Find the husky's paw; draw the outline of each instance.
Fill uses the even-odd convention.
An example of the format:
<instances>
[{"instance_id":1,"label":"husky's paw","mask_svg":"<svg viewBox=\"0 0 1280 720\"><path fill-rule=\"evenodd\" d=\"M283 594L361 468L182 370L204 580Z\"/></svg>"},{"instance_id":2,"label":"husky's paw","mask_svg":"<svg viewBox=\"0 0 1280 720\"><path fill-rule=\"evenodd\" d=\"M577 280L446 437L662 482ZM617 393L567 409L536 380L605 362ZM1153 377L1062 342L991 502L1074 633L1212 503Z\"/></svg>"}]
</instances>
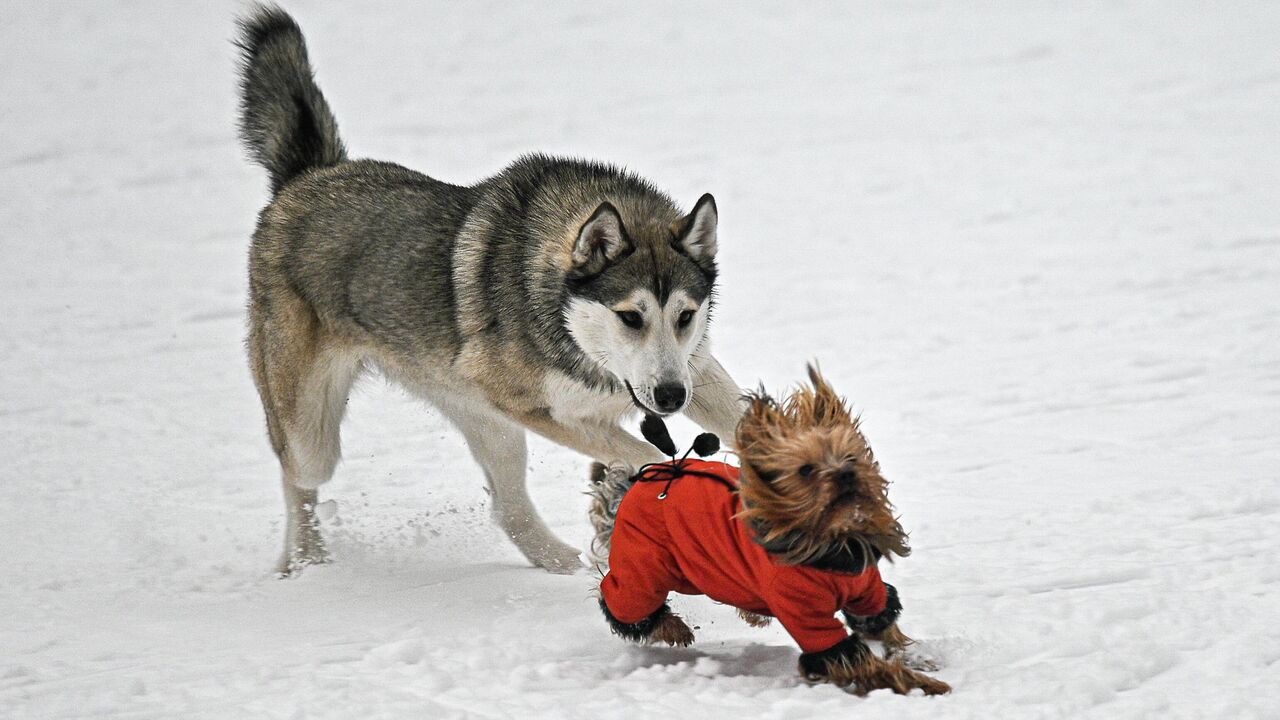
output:
<instances>
[{"instance_id":1,"label":"husky's paw","mask_svg":"<svg viewBox=\"0 0 1280 720\"><path fill-rule=\"evenodd\" d=\"M528 559L536 566L554 574L570 575L582 570L585 566L581 559L581 554L579 550L570 546L563 545L545 548L530 554Z\"/></svg>"},{"instance_id":2,"label":"husky's paw","mask_svg":"<svg viewBox=\"0 0 1280 720\"><path fill-rule=\"evenodd\" d=\"M293 548L283 553L275 568L276 577L280 579L286 579L298 577L306 566L330 563L330 556L322 543L307 546Z\"/></svg>"}]
</instances>

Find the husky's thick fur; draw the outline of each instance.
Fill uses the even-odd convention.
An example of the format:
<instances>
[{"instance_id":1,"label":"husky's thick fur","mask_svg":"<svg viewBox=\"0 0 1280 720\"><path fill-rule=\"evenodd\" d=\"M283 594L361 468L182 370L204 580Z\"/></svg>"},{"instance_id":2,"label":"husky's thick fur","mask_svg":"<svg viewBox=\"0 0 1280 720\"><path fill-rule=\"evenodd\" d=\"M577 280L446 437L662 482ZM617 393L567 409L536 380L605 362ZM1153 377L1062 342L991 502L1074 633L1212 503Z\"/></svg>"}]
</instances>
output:
<instances>
[{"instance_id":1,"label":"husky's thick fur","mask_svg":"<svg viewBox=\"0 0 1280 720\"><path fill-rule=\"evenodd\" d=\"M313 79L301 31L278 7L259 7L241 21L241 135L253 158L269 171L273 199L261 213L250 253L249 358L265 409L271 443L281 462L288 520L282 573L326 558L313 512L317 487L330 479L340 458L339 431L349 390L362 371L371 365L435 405L460 429L487 479L496 519L530 562L553 571L579 568L578 551L557 539L540 520L525 490L526 428L600 461L638 465L661 458L655 450L622 429L619 421L636 409L662 415L684 410L693 421L730 438L743 409L739 388L710 354L706 336L716 276L717 210L711 195L704 195L687 215L646 180L608 165L530 155L473 187L454 186L391 163L349 159L330 109Z\"/></svg>"}]
</instances>

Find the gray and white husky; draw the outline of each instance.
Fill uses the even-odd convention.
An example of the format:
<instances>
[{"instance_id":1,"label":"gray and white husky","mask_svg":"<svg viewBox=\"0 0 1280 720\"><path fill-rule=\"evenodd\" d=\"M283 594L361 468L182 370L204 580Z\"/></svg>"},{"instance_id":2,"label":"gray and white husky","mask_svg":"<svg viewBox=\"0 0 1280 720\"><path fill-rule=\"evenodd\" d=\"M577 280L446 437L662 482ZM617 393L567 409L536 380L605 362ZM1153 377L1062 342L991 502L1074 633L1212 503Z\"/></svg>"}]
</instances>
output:
<instances>
[{"instance_id":1,"label":"gray and white husky","mask_svg":"<svg viewBox=\"0 0 1280 720\"><path fill-rule=\"evenodd\" d=\"M301 31L291 17L276 7L258 7L240 21L242 138L251 156L269 172L273 200L261 211L250 254L248 355L266 413L270 441L281 463L288 522L281 574L327 558L314 515L318 486L330 479L340 458L339 431L349 390L364 368L375 367L436 407L459 428L487 480L496 520L532 564L564 573L580 567L579 551L556 538L540 519L525 490L526 428L604 463L642 464L659 458L655 449L626 432L619 423L636 410L661 416L683 411L694 421L728 440L742 412L740 388L710 354L707 336L716 278L717 210L711 195L704 195L687 215L649 182L613 166L530 154L474 187L453 185L391 163L349 159L328 106L314 81Z\"/></svg>"}]
</instances>

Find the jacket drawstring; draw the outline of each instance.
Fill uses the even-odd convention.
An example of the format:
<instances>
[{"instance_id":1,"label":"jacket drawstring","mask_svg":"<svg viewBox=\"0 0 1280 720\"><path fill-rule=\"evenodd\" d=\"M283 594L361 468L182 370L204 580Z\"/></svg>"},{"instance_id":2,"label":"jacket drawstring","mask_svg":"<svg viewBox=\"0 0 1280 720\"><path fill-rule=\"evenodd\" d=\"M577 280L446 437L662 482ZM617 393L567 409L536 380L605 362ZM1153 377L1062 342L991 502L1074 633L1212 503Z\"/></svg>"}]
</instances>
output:
<instances>
[{"instance_id":1,"label":"jacket drawstring","mask_svg":"<svg viewBox=\"0 0 1280 720\"><path fill-rule=\"evenodd\" d=\"M737 486L718 474L697 470L684 468L686 457L679 460L645 464L641 467L635 477L635 482L665 482L663 489L658 496L658 500L665 500L675 479L686 476L697 476L713 480L724 485L733 492L738 492Z\"/></svg>"}]
</instances>

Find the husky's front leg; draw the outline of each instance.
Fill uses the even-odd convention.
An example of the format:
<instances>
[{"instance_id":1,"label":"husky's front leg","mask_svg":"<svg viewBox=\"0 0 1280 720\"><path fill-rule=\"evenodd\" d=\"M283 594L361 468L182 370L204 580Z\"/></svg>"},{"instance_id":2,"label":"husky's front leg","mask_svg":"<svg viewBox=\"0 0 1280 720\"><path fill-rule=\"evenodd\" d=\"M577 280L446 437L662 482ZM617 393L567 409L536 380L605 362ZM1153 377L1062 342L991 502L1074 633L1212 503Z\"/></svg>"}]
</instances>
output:
<instances>
[{"instance_id":1,"label":"husky's front leg","mask_svg":"<svg viewBox=\"0 0 1280 720\"><path fill-rule=\"evenodd\" d=\"M559 540L542 521L527 492L526 483L527 448L525 428L501 415L480 410L479 404L463 402L449 396L433 398L437 406L450 418L463 434L474 458L483 469L492 501L492 513L496 521L525 557L534 565L555 573L572 573L582 568L579 550Z\"/></svg>"},{"instance_id":2,"label":"husky's front leg","mask_svg":"<svg viewBox=\"0 0 1280 720\"><path fill-rule=\"evenodd\" d=\"M634 469L651 462L660 462L665 458L656 448L630 434L615 422L584 420L557 421L546 415L534 415L523 418L526 426L554 442L577 451L605 465L624 464Z\"/></svg>"},{"instance_id":3,"label":"husky's front leg","mask_svg":"<svg viewBox=\"0 0 1280 720\"><path fill-rule=\"evenodd\" d=\"M703 428L717 435L725 446L733 447L737 426L747 406L743 390L713 356L708 355L704 358L695 358L694 387L690 401L685 411L686 416Z\"/></svg>"}]
</instances>

